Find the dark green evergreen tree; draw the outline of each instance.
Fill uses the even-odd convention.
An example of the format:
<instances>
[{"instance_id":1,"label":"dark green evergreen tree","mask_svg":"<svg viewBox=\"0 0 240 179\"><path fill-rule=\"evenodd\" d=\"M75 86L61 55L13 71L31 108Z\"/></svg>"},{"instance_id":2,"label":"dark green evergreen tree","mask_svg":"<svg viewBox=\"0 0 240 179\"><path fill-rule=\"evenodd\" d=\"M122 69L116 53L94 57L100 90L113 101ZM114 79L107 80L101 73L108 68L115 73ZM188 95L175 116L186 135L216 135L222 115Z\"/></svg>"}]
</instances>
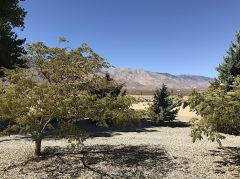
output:
<instances>
[{"instance_id":1,"label":"dark green evergreen tree","mask_svg":"<svg viewBox=\"0 0 240 179\"><path fill-rule=\"evenodd\" d=\"M124 106L118 105L116 106L117 103L120 104L119 99L124 99L121 97L126 97L126 91L127 90L123 89L124 85L124 83L120 83L116 81L112 78L111 77L109 73L106 73L104 77L99 79L100 80L96 83L92 85L95 85L91 87L90 92L91 95L95 96L95 103L99 103L97 102L108 98L110 102L111 100L112 105L108 105L108 109L105 111L101 111L99 117L100 115L106 119L102 120L95 119L97 118L91 118L91 119L93 123L97 123L101 126L105 126L112 125L115 123L114 120L114 113L110 114L109 113L108 111L112 111L116 109L113 108L117 108L121 110L121 108ZM102 108L100 108L98 109L95 110L97 111ZM102 123L100 125L99 121ZM105 116L106 114L106 118Z\"/></svg>"},{"instance_id":2,"label":"dark green evergreen tree","mask_svg":"<svg viewBox=\"0 0 240 179\"><path fill-rule=\"evenodd\" d=\"M174 102L174 100L170 97L170 93L169 93L166 85L164 84L163 83L162 88L156 90L154 94L154 97L152 106L150 107L150 111L151 117L153 117L158 123L162 121L169 121L169 122L175 119L177 114L179 110L179 104Z\"/></svg>"},{"instance_id":3,"label":"dark green evergreen tree","mask_svg":"<svg viewBox=\"0 0 240 179\"><path fill-rule=\"evenodd\" d=\"M231 45L228 51L227 50L227 55L224 59L224 62L218 66L217 71L219 72L219 76L218 77L219 83L222 83L228 86L229 88L231 84L232 85L234 78L240 75L240 33L238 32L236 36L236 42L231 44Z\"/></svg>"},{"instance_id":4,"label":"dark green evergreen tree","mask_svg":"<svg viewBox=\"0 0 240 179\"><path fill-rule=\"evenodd\" d=\"M240 133L240 68L240 33L237 33L236 38L236 42L232 44L227 52L227 56L224 58L224 62L216 69L219 73L218 77L205 92L200 93L195 91L188 98L187 102L191 110L197 113L202 118L196 118L191 120L192 128L191 135L194 142L198 139L203 139L202 135L206 135L210 141L217 141L221 145L220 140L224 138L220 133L223 133L239 135Z\"/></svg>"},{"instance_id":5,"label":"dark green evergreen tree","mask_svg":"<svg viewBox=\"0 0 240 179\"><path fill-rule=\"evenodd\" d=\"M26 11L21 7L19 6L19 2L24 0L1 0L0 3L0 68L8 68L10 69L15 67L15 65L22 66L24 66L24 61L25 60L21 59L21 55L26 52L25 51L23 45L25 43L25 39L18 39L17 34L11 29L15 28L19 28L23 29L24 27L24 19L26 15ZM2 70L0 71L0 78L3 74Z\"/></svg>"},{"instance_id":6,"label":"dark green evergreen tree","mask_svg":"<svg viewBox=\"0 0 240 179\"><path fill-rule=\"evenodd\" d=\"M126 95L126 90L123 89L124 85L125 84L121 83L116 82L113 78L112 79L109 73L106 73L104 78L103 78L99 80L95 87L94 85L90 91L90 92L92 95L96 95L98 99L99 98L103 98L109 96L107 97L115 98L119 96L123 96Z\"/></svg>"}]
</instances>

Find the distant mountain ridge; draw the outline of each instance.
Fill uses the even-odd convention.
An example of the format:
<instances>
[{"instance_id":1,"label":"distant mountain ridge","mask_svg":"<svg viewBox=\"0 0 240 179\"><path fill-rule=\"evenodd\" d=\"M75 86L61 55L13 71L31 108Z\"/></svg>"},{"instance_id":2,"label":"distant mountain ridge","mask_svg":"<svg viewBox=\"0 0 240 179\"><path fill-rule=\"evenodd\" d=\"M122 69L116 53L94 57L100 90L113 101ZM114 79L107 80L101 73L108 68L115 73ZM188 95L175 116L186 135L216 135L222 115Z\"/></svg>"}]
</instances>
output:
<instances>
[{"instance_id":1,"label":"distant mountain ridge","mask_svg":"<svg viewBox=\"0 0 240 179\"><path fill-rule=\"evenodd\" d=\"M186 89L186 90L194 88L201 89L206 89L210 84L209 82L213 80L213 78L203 76L193 75L174 75L167 73L151 72L143 69L121 68L117 68L113 67L108 69L104 69L103 72L108 72L114 79L118 81L125 82L126 84L127 89L140 90L153 90L162 85L162 83L166 84L170 89Z\"/></svg>"}]
</instances>

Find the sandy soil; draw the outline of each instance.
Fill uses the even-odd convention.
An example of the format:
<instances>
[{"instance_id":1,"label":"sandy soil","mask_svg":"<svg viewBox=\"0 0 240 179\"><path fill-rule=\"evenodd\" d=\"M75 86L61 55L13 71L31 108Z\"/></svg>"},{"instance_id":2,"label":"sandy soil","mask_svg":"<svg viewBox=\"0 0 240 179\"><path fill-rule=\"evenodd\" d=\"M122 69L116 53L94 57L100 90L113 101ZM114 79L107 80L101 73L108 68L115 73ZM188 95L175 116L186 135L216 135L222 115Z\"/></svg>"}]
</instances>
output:
<instances>
[{"instance_id":1,"label":"sandy soil","mask_svg":"<svg viewBox=\"0 0 240 179\"><path fill-rule=\"evenodd\" d=\"M205 140L194 143L192 143L190 135L190 128L186 122L195 115L186 109L179 112L178 120L170 125L162 127L155 126L150 122L145 121L144 125L136 129L127 130L123 131L119 130L111 131L102 131L94 135L94 137L84 142L85 146L79 149L71 150L66 147L70 145L64 140L59 140L47 139L43 141L43 147L44 155L39 158L34 158L32 154L34 146L31 140L22 136L0 137L0 178L16 179L27 178L103 178L164 178L183 179L188 178L197 179L195 178L223 179L240 178L240 137L227 135L227 139L223 141L223 148L218 148L218 145Z\"/></svg>"}]
</instances>

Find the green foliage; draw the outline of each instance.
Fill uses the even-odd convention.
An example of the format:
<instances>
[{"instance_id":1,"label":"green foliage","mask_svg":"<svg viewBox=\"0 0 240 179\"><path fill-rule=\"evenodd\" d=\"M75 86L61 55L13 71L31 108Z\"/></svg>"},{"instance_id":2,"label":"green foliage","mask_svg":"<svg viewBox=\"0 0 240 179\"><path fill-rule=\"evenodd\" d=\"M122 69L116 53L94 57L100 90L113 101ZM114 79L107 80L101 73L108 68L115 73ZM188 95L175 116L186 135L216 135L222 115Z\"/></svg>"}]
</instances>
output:
<instances>
[{"instance_id":1,"label":"green foliage","mask_svg":"<svg viewBox=\"0 0 240 179\"><path fill-rule=\"evenodd\" d=\"M232 44L227 52L227 56L224 58L224 62L218 66L217 70L219 73L218 79L220 83L224 83L227 87L231 87L229 86L233 84L234 78L240 75L240 31L236 36L236 42Z\"/></svg>"},{"instance_id":2,"label":"green foliage","mask_svg":"<svg viewBox=\"0 0 240 179\"><path fill-rule=\"evenodd\" d=\"M2 82L2 86L0 89L0 119L6 119L11 121L11 125L2 133L11 133L15 131L25 134L30 134L36 145L35 155L40 155L41 151L41 141L49 133L61 138L65 138L78 141L78 144L88 137L86 133L78 127L76 121L89 117L93 119L98 124L107 127L109 121L115 125L126 126L135 123L138 119L138 113L130 108L134 100L130 97L122 95L122 84L118 84L108 76L104 77L98 73L99 69L109 67L108 63L98 55L89 47L85 44L78 48L71 50L67 48L49 48L40 42L28 46L28 53L23 58L27 61L30 68L26 69L21 68L17 68L13 70L6 70L7 75ZM57 120L57 126L53 126L52 122Z\"/></svg>"},{"instance_id":3,"label":"green foliage","mask_svg":"<svg viewBox=\"0 0 240 179\"><path fill-rule=\"evenodd\" d=\"M90 94L95 95L96 95L98 99L100 99L106 97L117 98L119 96L125 96L126 94L126 90L123 90L124 84L120 83L117 82L112 79L108 73L106 73L104 78L99 79L99 81L95 84L94 85L90 90Z\"/></svg>"},{"instance_id":4,"label":"green foliage","mask_svg":"<svg viewBox=\"0 0 240 179\"><path fill-rule=\"evenodd\" d=\"M22 46L25 42L25 39L19 39L17 38L17 34L12 31L13 28L17 28L18 27L23 28L24 26L24 20L26 13L24 9L19 6L19 0L1 0L0 3L0 56L0 69L1 67L8 68L13 68L16 66L14 65L24 66L24 61L21 57L22 53L25 53L24 47ZM0 77L3 76L3 72L1 69L0 73Z\"/></svg>"},{"instance_id":5,"label":"green foliage","mask_svg":"<svg viewBox=\"0 0 240 179\"><path fill-rule=\"evenodd\" d=\"M75 139L82 142L82 136L78 136L83 132L74 127L74 119L82 119L88 115L89 103L94 100L94 97L88 94L88 90L92 83L95 83L100 77L96 72L98 68L107 67L107 62L95 53L85 44L78 48L73 50L68 50L65 48L49 48L42 43L38 43L28 46L28 52L24 57L32 68L26 69L22 69L18 68L14 70L6 70L7 78L0 90L0 118L13 120L22 134L30 134L38 146L41 145L41 141L47 131L52 129L51 122L54 118L58 120L59 124L65 123L63 131L60 124L58 129L61 130L60 137ZM8 132L13 130L7 129Z\"/></svg>"},{"instance_id":6,"label":"green foliage","mask_svg":"<svg viewBox=\"0 0 240 179\"><path fill-rule=\"evenodd\" d=\"M19 2L25 0L1 0L0 3L0 13L1 11L0 19L1 25L7 26L11 26L13 28L15 27L19 27L23 28L24 26L24 19L26 15L26 11L21 7L19 6Z\"/></svg>"},{"instance_id":7,"label":"green foliage","mask_svg":"<svg viewBox=\"0 0 240 179\"><path fill-rule=\"evenodd\" d=\"M108 73L106 73L104 78L99 79L98 83L94 83L90 90L90 94L95 97L92 105L96 106L93 113L91 113L88 115L91 119L93 122L98 123L96 124L103 127L114 126L123 127L135 125L139 121L140 115L141 114L137 112L132 109L131 108L132 104L137 102L134 97L126 96L126 90L123 89L124 85L113 80Z\"/></svg>"},{"instance_id":8,"label":"green foliage","mask_svg":"<svg viewBox=\"0 0 240 179\"><path fill-rule=\"evenodd\" d=\"M139 121L139 120L141 113L131 109L132 104L136 102L135 98L128 96L120 96L113 98L108 96L108 97L98 99L95 101L93 101L93 103L96 107L88 116L95 122L100 126L104 127L108 127L109 125L114 126L124 127L136 125Z\"/></svg>"},{"instance_id":9,"label":"green foliage","mask_svg":"<svg viewBox=\"0 0 240 179\"><path fill-rule=\"evenodd\" d=\"M238 33L236 43L232 43L231 47L229 48L227 57L225 57L224 62L220 64L217 70L219 74L218 78L211 84L207 91L200 93L193 91L186 103L186 105L189 105L191 110L195 112L202 117L199 119L194 119L191 121L192 125L192 130L191 135L194 142L198 139L202 139L203 134L207 136L209 140L216 141L221 145L220 140L224 138L219 132L231 134L239 134L240 130L240 65L240 33Z\"/></svg>"},{"instance_id":10,"label":"green foliage","mask_svg":"<svg viewBox=\"0 0 240 179\"><path fill-rule=\"evenodd\" d=\"M169 121L169 122L175 119L178 112L181 104L179 101L175 101L174 99L170 97L170 93L168 91L167 86L163 84L162 87L162 88L156 90L154 94L153 104L150 107L150 117L151 117L159 123L162 121Z\"/></svg>"},{"instance_id":11,"label":"green foliage","mask_svg":"<svg viewBox=\"0 0 240 179\"><path fill-rule=\"evenodd\" d=\"M197 139L202 139L202 134L207 135L211 141L218 140L223 138L218 132L233 134L239 134L240 130L240 78L238 77L234 79L234 80L231 86L232 90L228 91L226 90L226 86L222 84L221 86L213 88L209 88L206 92L200 93L194 91L189 99L190 108L195 111L200 115L201 115L201 119L196 119L192 120L192 136L194 141Z\"/></svg>"}]
</instances>

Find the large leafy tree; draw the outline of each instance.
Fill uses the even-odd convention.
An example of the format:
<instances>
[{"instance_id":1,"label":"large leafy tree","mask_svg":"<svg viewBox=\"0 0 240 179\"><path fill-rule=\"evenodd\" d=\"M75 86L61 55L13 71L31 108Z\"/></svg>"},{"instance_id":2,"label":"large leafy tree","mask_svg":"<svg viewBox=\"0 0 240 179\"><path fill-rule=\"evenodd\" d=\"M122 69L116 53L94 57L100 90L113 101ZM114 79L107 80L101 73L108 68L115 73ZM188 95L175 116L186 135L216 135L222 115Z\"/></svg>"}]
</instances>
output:
<instances>
[{"instance_id":1,"label":"large leafy tree","mask_svg":"<svg viewBox=\"0 0 240 179\"><path fill-rule=\"evenodd\" d=\"M95 53L85 44L76 49L70 50L66 48L50 48L41 43L36 43L28 47L28 52L25 58L31 68L27 69L18 68L7 72L7 77L1 89L0 104L0 117L3 119L11 119L13 124L4 132L11 132L16 129L25 134L30 134L36 144L35 153L36 155L40 155L41 151L41 140L45 137L46 133L52 129L51 123L54 119L58 121L57 126L58 127L51 131L58 136L82 141L83 137L81 130L78 129L75 122L78 119L82 119L88 115L91 112L90 107L93 109L98 107L93 102L94 100L92 96L88 94L88 90L92 83L95 83L100 76L96 73L97 69L107 66L107 62Z\"/></svg>"},{"instance_id":2,"label":"large leafy tree","mask_svg":"<svg viewBox=\"0 0 240 179\"><path fill-rule=\"evenodd\" d=\"M207 135L209 140L213 141L217 140L218 143L221 144L220 139L225 138L218 132L233 134L240 134L240 78L240 35L238 32L236 43L233 43L229 49L227 57L225 57L224 62L217 68L219 75L215 82L211 84L207 91L200 93L193 91L188 100L186 104L190 105L191 110L196 112L202 117L199 119L192 119L192 131L191 135L194 141L198 139L202 139L203 134Z\"/></svg>"},{"instance_id":3,"label":"large leafy tree","mask_svg":"<svg viewBox=\"0 0 240 179\"><path fill-rule=\"evenodd\" d=\"M50 133L58 137L73 139L81 142L85 139L86 135L78 126L77 121L89 117L93 119L98 124L104 126L108 126L106 121L110 120L119 125L129 125L138 119L138 115L131 107L133 100L131 97L118 95L113 97L111 91L100 97L98 91L95 94L92 89L104 89L117 83L111 80L107 84L105 77L98 73L99 69L108 67L108 63L98 55L89 47L85 44L78 48L70 50L67 48L50 48L41 43L35 43L27 47L28 52L24 57L30 68L17 68L14 70L7 70L5 80L0 90L0 120L9 119L11 125L2 133L11 133L15 131L25 134L30 134L35 143L35 155L41 155L41 143L45 136ZM101 88L101 82L105 83Z\"/></svg>"},{"instance_id":4,"label":"large leafy tree","mask_svg":"<svg viewBox=\"0 0 240 179\"><path fill-rule=\"evenodd\" d=\"M161 88L156 90L154 94L153 103L150 107L150 116L155 119L158 123L164 121L169 121L169 122L175 119L177 114L179 110L180 103L175 102L172 97L171 97L166 85L163 84Z\"/></svg>"},{"instance_id":5,"label":"large leafy tree","mask_svg":"<svg viewBox=\"0 0 240 179\"><path fill-rule=\"evenodd\" d=\"M25 43L25 39L18 39L17 34L11 29L15 28L19 28L23 29L24 27L24 19L26 15L26 11L21 7L19 6L19 2L24 0L1 0L0 3L0 67L9 68L13 68L17 65L22 66L24 66L24 61L25 60L21 59L21 54L26 52L24 51L23 44ZM2 70L0 71L0 78L3 74Z\"/></svg>"},{"instance_id":6,"label":"large leafy tree","mask_svg":"<svg viewBox=\"0 0 240 179\"><path fill-rule=\"evenodd\" d=\"M188 100L191 109L201 116L201 119L195 118L191 120L192 128L191 135L194 142L198 139L202 139L203 134L207 136L209 140L214 141L216 140L221 145L220 139L225 138L219 132L231 134L239 134L240 132L240 78L236 77L233 82L231 86L231 90L226 91L226 85L223 84L217 87L210 88L206 91L202 93L199 93L195 91L192 93Z\"/></svg>"}]
</instances>

